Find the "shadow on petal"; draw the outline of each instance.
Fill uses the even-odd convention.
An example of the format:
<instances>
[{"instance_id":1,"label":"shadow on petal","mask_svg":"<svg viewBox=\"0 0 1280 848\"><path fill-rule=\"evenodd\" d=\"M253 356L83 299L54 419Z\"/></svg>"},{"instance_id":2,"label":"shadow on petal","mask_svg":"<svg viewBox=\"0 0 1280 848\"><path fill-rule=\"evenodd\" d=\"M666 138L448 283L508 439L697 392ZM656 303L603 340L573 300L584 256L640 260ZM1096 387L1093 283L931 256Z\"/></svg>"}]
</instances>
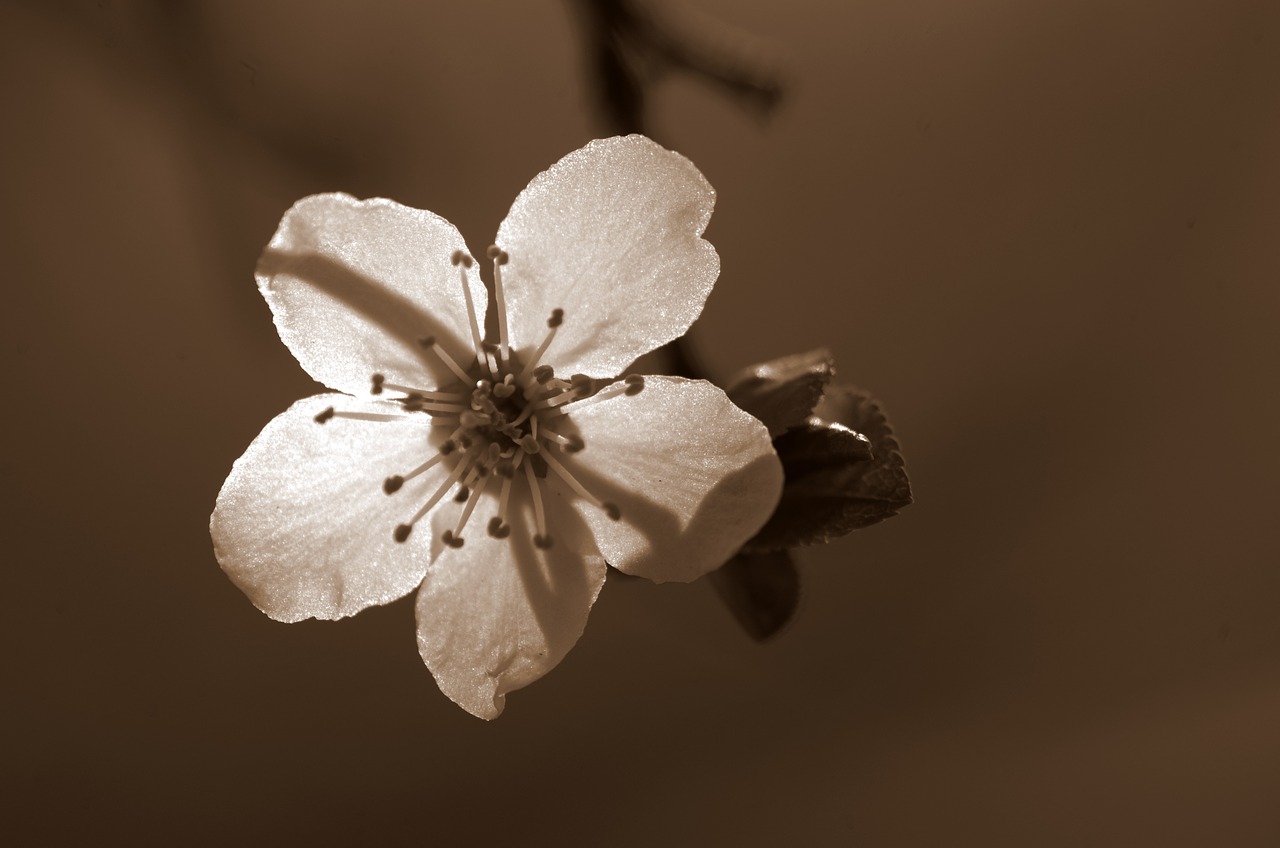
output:
<instances>
[{"instance_id":1,"label":"shadow on petal","mask_svg":"<svg viewBox=\"0 0 1280 848\"><path fill-rule=\"evenodd\" d=\"M294 253L268 248L261 256L256 270L257 276L272 278L283 274L295 277L341 303L400 343L401 347L421 366L437 377L440 384L455 380L450 371L419 342L423 337L434 336L439 344L452 353L471 352L471 345L457 335L454 327L444 323L436 316L376 280L318 253ZM459 362L465 367L470 360L459 358Z\"/></svg>"},{"instance_id":2,"label":"shadow on petal","mask_svg":"<svg viewBox=\"0 0 1280 848\"><path fill-rule=\"evenodd\" d=\"M614 523L589 504L578 505L596 535L596 541L609 563L620 570L659 582L672 581L689 582L724 564L762 526L776 505L782 476L773 453L763 455L719 480L696 504L690 504L693 513L686 518L675 509L658 503L642 491L621 487L612 480L591 473L587 468L576 468L574 473L587 489L603 501L612 501L620 508L622 519Z\"/></svg>"}]
</instances>

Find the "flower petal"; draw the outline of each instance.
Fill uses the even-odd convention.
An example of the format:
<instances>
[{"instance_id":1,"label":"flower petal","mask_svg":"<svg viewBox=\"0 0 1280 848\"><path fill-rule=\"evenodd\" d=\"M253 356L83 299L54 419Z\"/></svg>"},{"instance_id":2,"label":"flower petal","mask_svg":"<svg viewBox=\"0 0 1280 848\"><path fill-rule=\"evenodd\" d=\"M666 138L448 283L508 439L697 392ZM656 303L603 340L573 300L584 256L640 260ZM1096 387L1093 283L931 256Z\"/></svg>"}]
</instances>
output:
<instances>
[{"instance_id":1,"label":"flower petal","mask_svg":"<svg viewBox=\"0 0 1280 848\"><path fill-rule=\"evenodd\" d=\"M614 396L568 406L570 417L585 443L584 449L561 460L577 480L599 500L616 504L622 513L619 521L610 520L602 510L580 499L575 502L608 562L622 571L659 581L690 581L723 564L760 529L778 503L783 481L782 470L764 425L732 404L721 389L705 381L646 376L642 392L631 397L610 386L601 391Z\"/></svg>"},{"instance_id":2,"label":"flower petal","mask_svg":"<svg viewBox=\"0 0 1280 848\"><path fill-rule=\"evenodd\" d=\"M432 335L464 369L475 355L459 269L450 264L454 250L467 251L458 229L439 216L383 199L360 200L337 193L304 197L288 211L260 259L256 272L258 284L272 311L280 336L308 374L327 386L359 396L368 394L372 373L383 373L389 382L430 390L455 379L438 357L418 341ZM479 326L483 331L487 294L476 267L468 275Z\"/></svg>"},{"instance_id":3,"label":"flower petal","mask_svg":"<svg viewBox=\"0 0 1280 848\"><path fill-rule=\"evenodd\" d=\"M271 421L234 465L219 494L210 527L217 558L225 572L265 614L282 621L340 618L405 596L423 580L429 556L430 534L424 527L402 544L392 539L396 525L413 514L416 494L445 476L439 466L411 481L393 497L383 493L384 478L408 472L435 453L427 416L411 413L386 422L335 417L321 426L314 417L331 406L341 413L380 414L394 412L392 404L363 401L334 393L302 399Z\"/></svg>"},{"instance_id":4,"label":"flower petal","mask_svg":"<svg viewBox=\"0 0 1280 848\"><path fill-rule=\"evenodd\" d=\"M606 564L577 515L563 503L548 502L550 528L555 542L548 551L533 546L534 525L529 509L528 491L516 477L509 516L511 532L505 540L489 536L479 511L468 525L462 548L445 548L439 540L445 530L453 529L460 509L441 509L432 517L436 548L429 572L417 599L418 644L421 656L445 694L468 712L483 719L494 719L504 710L506 693L527 686L555 667L581 636L591 607L604 583Z\"/></svg>"},{"instance_id":5,"label":"flower petal","mask_svg":"<svg viewBox=\"0 0 1280 848\"><path fill-rule=\"evenodd\" d=\"M719 272L719 259L712 245L700 238L714 207L715 192L689 160L638 135L595 141L566 157L536 177L517 198L498 233L498 243L511 257L502 271L512 344L526 353L544 339L547 319L555 307L565 309L564 322L544 359L560 373L580 372L595 377L613 377L638 357L682 335L697 318Z\"/></svg>"}]
</instances>

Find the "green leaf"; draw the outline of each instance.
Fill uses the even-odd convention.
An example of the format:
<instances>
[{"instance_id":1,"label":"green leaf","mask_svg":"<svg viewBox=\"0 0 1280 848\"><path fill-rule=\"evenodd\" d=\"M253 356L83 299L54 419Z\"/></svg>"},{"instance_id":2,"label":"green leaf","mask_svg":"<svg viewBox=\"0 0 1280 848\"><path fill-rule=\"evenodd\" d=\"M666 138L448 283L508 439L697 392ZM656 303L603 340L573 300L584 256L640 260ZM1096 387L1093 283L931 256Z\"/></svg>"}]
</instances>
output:
<instances>
[{"instance_id":1,"label":"green leaf","mask_svg":"<svg viewBox=\"0 0 1280 848\"><path fill-rule=\"evenodd\" d=\"M824 348L805 353L787 356L749 367L727 382L727 394L736 405L762 421L768 429L770 436L775 438L790 428L802 425L822 399L823 394L835 371L834 360L830 352Z\"/></svg>"},{"instance_id":2,"label":"green leaf","mask_svg":"<svg viewBox=\"0 0 1280 848\"><path fill-rule=\"evenodd\" d=\"M791 430L774 441L787 476L781 500L773 516L743 550L759 552L823 543L891 517L912 502L911 489L898 443L879 404L870 395L851 387L834 387L826 395L805 427ZM868 445L872 456L858 455Z\"/></svg>"},{"instance_id":3,"label":"green leaf","mask_svg":"<svg viewBox=\"0 0 1280 848\"><path fill-rule=\"evenodd\" d=\"M711 580L724 603L744 630L756 640L763 641L775 635L793 619L799 604L800 594L799 576L787 550L758 553L739 553L721 568L711 573Z\"/></svg>"}]
</instances>

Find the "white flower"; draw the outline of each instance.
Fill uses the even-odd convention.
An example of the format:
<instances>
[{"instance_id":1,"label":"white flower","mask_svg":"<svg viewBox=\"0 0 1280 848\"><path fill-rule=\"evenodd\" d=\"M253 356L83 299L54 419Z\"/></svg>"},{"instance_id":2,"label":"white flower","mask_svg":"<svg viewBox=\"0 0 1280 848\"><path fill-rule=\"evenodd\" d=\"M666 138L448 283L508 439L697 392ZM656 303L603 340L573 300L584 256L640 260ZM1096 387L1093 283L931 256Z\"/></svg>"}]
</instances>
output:
<instances>
[{"instance_id":1,"label":"white flower","mask_svg":"<svg viewBox=\"0 0 1280 848\"><path fill-rule=\"evenodd\" d=\"M276 620L337 619L399 598L421 586L416 606L420 652L444 693L483 719L498 716L509 693L554 668L577 640L605 578L607 565L658 581L689 581L719 566L762 526L778 502L783 476L764 426L732 404L720 389L704 381L648 376L609 381L637 357L683 334L700 312L719 270L718 255L701 237L714 203L714 191L690 161L638 135L593 142L542 173L519 195L487 255L493 262L497 342L483 342L489 295L456 228L434 214L387 201L330 194L303 198L287 213L260 261L256 276L283 340L310 376L336 391L301 400L268 424L230 471L210 521L219 564L258 607Z\"/></svg>"}]
</instances>

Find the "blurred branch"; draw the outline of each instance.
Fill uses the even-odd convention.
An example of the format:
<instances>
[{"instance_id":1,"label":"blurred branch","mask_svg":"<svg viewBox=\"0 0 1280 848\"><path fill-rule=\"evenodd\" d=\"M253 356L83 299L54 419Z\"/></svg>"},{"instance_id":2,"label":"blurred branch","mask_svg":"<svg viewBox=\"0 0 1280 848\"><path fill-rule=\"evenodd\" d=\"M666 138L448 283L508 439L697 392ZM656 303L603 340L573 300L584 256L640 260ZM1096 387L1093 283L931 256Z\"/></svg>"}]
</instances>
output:
<instances>
[{"instance_id":1,"label":"blurred branch","mask_svg":"<svg viewBox=\"0 0 1280 848\"><path fill-rule=\"evenodd\" d=\"M759 58L750 55L741 38L723 31L709 35L697 31L687 20L678 23L670 13L659 14L643 0L571 0L581 21L598 107L611 131L618 134L641 133L652 136L646 117L649 87L659 76L671 71L683 72L708 82L763 118L769 116L782 99L782 86L775 76L759 67ZM671 373L689 378L706 375L685 335L664 347Z\"/></svg>"},{"instance_id":2,"label":"blurred branch","mask_svg":"<svg viewBox=\"0 0 1280 848\"><path fill-rule=\"evenodd\" d=\"M773 74L761 68L758 56L751 56L742 39L724 31L708 34L698 31L687 18L678 22L670 12L659 13L643 0L572 0L584 27L589 59L594 66L599 104L615 133L645 132L646 88L661 75L674 70L707 81L761 116L766 118L780 102L783 88Z\"/></svg>"}]
</instances>

